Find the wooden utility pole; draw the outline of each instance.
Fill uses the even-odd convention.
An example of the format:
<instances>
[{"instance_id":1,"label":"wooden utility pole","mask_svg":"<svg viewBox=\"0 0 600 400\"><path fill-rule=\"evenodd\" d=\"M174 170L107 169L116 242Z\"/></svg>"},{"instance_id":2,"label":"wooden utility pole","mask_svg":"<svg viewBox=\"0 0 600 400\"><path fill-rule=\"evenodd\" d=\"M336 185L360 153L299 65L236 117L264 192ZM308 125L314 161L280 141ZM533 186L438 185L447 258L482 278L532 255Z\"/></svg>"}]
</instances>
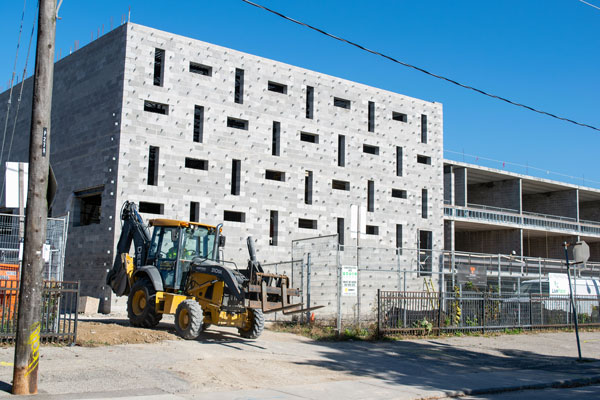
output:
<instances>
[{"instance_id":1,"label":"wooden utility pole","mask_svg":"<svg viewBox=\"0 0 600 400\"><path fill-rule=\"evenodd\" d=\"M41 324L41 298L43 282L42 274L44 263L42 253L45 240L48 214L47 194L50 148L50 130L56 19L56 0L39 0L39 10L36 61L34 80L29 155L29 173L25 228L25 237L18 308L18 314L12 394L24 395L37 393Z\"/></svg>"}]
</instances>

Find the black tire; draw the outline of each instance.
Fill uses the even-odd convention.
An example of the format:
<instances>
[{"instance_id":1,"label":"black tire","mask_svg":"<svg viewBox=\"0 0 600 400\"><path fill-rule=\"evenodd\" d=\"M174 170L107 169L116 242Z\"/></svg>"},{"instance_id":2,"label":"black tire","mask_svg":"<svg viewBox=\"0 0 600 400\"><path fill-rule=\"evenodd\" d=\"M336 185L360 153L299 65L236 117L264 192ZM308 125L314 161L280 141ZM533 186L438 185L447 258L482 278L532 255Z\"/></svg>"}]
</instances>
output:
<instances>
[{"instance_id":1,"label":"black tire","mask_svg":"<svg viewBox=\"0 0 600 400\"><path fill-rule=\"evenodd\" d=\"M146 278L141 278L134 283L129 294L128 301L128 315L131 325L137 327L152 328L156 326L162 318L162 314L156 312L155 305L156 292L151 282Z\"/></svg>"},{"instance_id":2,"label":"black tire","mask_svg":"<svg viewBox=\"0 0 600 400\"><path fill-rule=\"evenodd\" d=\"M258 309L247 309L248 314L250 319L249 324L246 328L238 328L239 333L243 338L252 339L256 339L263 333L265 320L262 310Z\"/></svg>"},{"instance_id":3,"label":"black tire","mask_svg":"<svg viewBox=\"0 0 600 400\"><path fill-rule=\"evenodd\" d=\"M183 338L187 340L195 340L203 329L203 320L204 318L202 309L200 305L196 300L188 299L180 303L176 309L175 318L175 327L178 334Z\"/></svg>"}]
</instances>

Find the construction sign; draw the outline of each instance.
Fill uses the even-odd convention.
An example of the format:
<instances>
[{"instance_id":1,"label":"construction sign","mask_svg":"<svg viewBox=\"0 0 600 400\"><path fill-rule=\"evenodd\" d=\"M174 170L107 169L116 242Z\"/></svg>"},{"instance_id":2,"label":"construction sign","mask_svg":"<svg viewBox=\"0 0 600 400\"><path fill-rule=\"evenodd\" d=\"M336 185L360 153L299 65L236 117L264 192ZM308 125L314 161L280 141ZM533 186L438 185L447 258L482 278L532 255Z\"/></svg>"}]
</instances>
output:
<instances>
[{"instance_id":1,"label":"construction sign","mask_svg":"<svg viewBox=\"0 0 600 400\"><path fill-rule=\"evenodd\" d=\"M457 272L456 278L459 284L465 284L470 281L474 286L486 287L487 285L486 266L477 266L466 264L456 264Z\"/></svg>"},{"instance_id":2,"label":"construction sign","mask_svg":"<svg viewBox=\"0 0 600 400\"><path fill-rule=\"evenodd\" d=\"M358 279L357 266L351 266L342 266L342 275L341 279L342 285L341 292L342 296L352 296L357 297L357 283Z\"/></svg>"}]
</instances>

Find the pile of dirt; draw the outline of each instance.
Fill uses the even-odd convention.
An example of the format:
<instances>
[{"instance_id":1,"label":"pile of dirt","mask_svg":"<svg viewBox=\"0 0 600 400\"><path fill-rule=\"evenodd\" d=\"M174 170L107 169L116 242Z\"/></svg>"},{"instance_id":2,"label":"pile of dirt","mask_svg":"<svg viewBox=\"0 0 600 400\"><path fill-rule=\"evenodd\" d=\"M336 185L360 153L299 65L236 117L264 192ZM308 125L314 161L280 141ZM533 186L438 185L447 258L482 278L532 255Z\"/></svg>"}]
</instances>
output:
<instances>
[{"instance_id":1,"label":"pile of dirt","mask_svg":"<svg viewBox=\"0 0 600 400\"><path fill-rule=\"evenodd\" d=\"M88 347L93 347L109 345L155 343L167 340L179 340L180 338L175 334L174 330L170 330L162 327L155 329L135 328L130 326L126 323L122 324L109 322L85 321L79 320L77 327L77 345Z\"/></svg>"}]
</instances>

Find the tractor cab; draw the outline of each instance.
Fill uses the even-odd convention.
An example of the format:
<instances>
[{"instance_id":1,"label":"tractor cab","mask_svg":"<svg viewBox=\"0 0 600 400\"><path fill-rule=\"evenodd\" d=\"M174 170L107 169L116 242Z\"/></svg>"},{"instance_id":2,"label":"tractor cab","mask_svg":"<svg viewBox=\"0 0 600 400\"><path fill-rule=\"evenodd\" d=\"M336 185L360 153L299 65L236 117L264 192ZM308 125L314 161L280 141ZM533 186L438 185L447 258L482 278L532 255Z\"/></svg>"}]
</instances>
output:
<instances>
[{"instance_id":1,"label":"tractor cab","mask_svg":"<svg viewBox=\"0 0 600 400\"><path fill-rule=\"evenodd\" d=\"M219 261L219 247L223 247L225 237L221 235L221 224L214 226L182 221L165 219L156 219L148 221L154 227L146 264L156 266L162 278L164 289L170 291L178 291L183 289L193 259Z\"/></svg>"}]
</instances>

